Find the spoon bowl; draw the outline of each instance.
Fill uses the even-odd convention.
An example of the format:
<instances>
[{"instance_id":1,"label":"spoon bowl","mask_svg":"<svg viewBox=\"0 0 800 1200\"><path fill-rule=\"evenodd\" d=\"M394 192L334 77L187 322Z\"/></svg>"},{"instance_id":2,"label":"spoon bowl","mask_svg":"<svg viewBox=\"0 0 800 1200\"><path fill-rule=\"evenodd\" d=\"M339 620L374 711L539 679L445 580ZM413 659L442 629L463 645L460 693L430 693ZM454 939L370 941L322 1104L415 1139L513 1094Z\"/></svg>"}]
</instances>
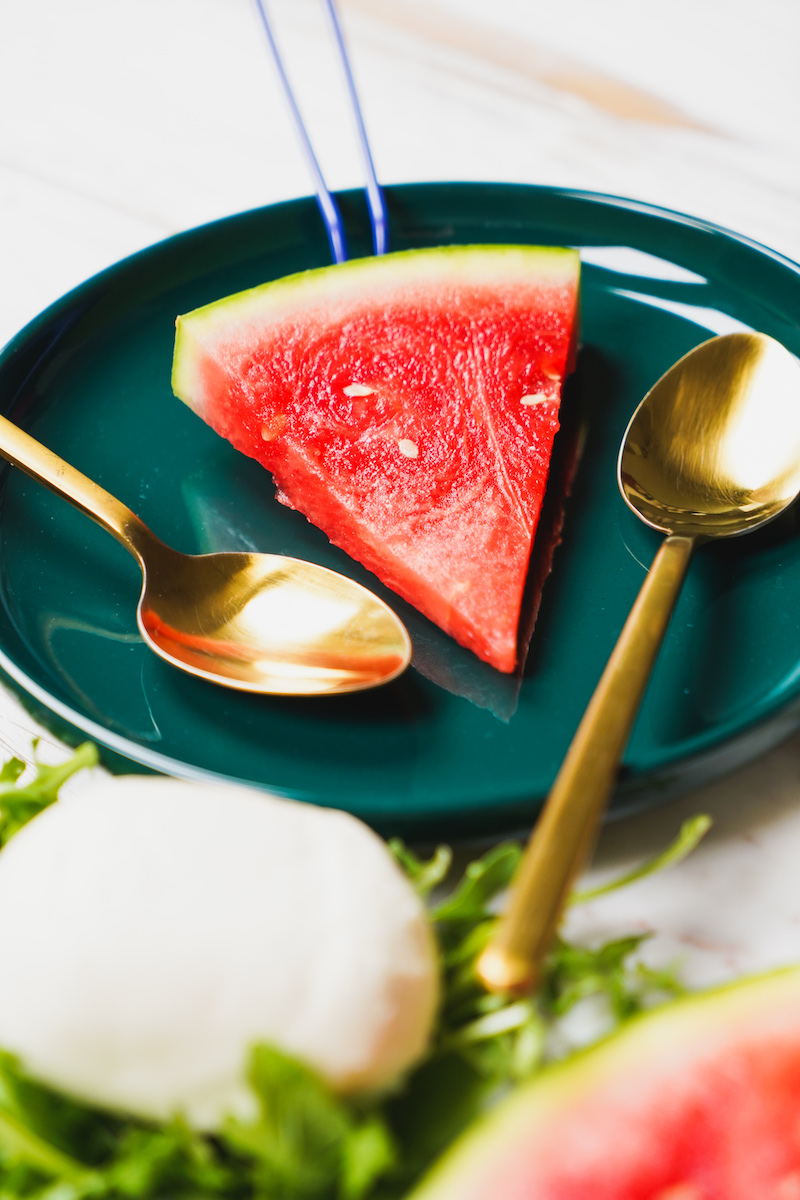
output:
<instances>
[{"instance_id":1,"label":"spoon bowl","mask_svg":"<svg viewBox=\"0 0 800 1200\"><path fill-rule=\"evenodd\" d=\"M199 555L182 554L161 542L130 509L5 418L0 416L0 455L85 513L118 539L138 561L144 578L137 614L138 627L146 643L162 658L183 671L227 687L253 692L286 695L329 695L372 688L396 678L410 662L411 642L403 625L390 608L361 585L329 569L285 556L234 552Z\"/></svg>"},{"instance_id":2,"label":"spoon bowl","mask_svg":"<svg viewBox=\"0 0 800 1200\"><path fill-rule=\"evenodd\" d=\"M662 532L704 539L742 535L774 518L792 502L800 489L800 406L797 400L799 364L777 341L757 333L737 333L705 341L677 362L650 390L634 413L621 444L618 465L618 485L627 504L645 523Z\"/></svg>"},{"instance_id":3,"label":"spoon bowl","mask_svg":"<svg viewBox=\"0 0 800 1200\"><path fill-rule=\"evenodd\" d=\"M657 654L695 546L711 538L744 535L778 516L800 493L800 363L776 341L758 333L739 333L708 340L683 357L655 384L633 415L623 440L618 463L618 482L625 502L649 526L666 534L566 755L514 879L509 906L478 963L478 974L489 990L524 993L534 985L577 874L590 851Z\"/></svg>"},{"instance_id":4,"label":"spoon bowl","mask_svg":"<svg viewBox=\"0 0 800 1200\"><path fill-rule=\"evenodd\" d=\"M136 617L143 637L158 655L189 673L241 690L284 695L333 694L370 688L394 679L408 665L411 643L395 614L365 588L335 572L304 561L276 555L229 552L196 556L182 554L153 539L141 559L145 579Z\"/></svg>"}]
</instances>

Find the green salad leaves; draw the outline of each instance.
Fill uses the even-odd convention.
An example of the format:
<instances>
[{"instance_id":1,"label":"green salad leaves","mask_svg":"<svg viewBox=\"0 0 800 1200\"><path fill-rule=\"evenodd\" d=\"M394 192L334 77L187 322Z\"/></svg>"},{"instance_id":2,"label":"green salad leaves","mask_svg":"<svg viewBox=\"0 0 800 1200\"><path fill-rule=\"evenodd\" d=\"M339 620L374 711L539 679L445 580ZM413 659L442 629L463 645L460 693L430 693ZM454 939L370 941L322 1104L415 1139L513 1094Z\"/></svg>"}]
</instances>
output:
<instances>
[{"instance_id":1,"label":"green salad leaves","mask_svg":"<svg viewBox=\"0 0 800 1200\"><path fill-rule=\"evenodd\" d=\"M254 1046L249 1063L249 1080L257 1102L257 1115L250 1121L231 1119L214 1137L193 1131L177 1117L170 1125L156 1126L90 1108L27 1079L12 1058L0 1053L0 1200L83 1200L90 1197L126 1197L159 1200L399 1200L459 1132L501 1091L536 1072L557 1050L557 1025L581 1002L592 996L604 1005L609 1029L637 1012L682 990L674 972L653 972L637 958L642 936L624 937L590 949L559 939L548 959L539 993L527 1000L486 994L473 969L496 921L494 905L510 881L521 852L515 844L500 845L469 864L457 884L447 889L453 858L446 846L424 861L399 842L389 844L393 854L429 907L440 952L443 1000L430 1053L389 1096L340 1098L310 1069L271 1046ZM97 762L94 748L86 743L60 768L38 763L34 780L22 784L25 764L14 758L0 770L0 843L57 798L59 787L74 773ZM708 819L701 816L685 825L675 843L661 855L612 885L572 898L577 903L674 862L688 853L708 829Z\"/></svg>"},{"instance_id":2,"label":"green salad leaves","mask_svg":"<svg viewBox=\"0 0 800 1200\"><path fill-rule=\"evenodd\" d=\"M81 770L96 765L98 760L96 748L90 743L83 743L65 763L55 766L50 766L36 759L35 778L23 784L19 782L26 769L26 763L21 759L15 757L5 762L0 771L0 846L4 845L15 832L44 809L57 800L60 789L67 780Z\"/></svg>"}]
</instances>

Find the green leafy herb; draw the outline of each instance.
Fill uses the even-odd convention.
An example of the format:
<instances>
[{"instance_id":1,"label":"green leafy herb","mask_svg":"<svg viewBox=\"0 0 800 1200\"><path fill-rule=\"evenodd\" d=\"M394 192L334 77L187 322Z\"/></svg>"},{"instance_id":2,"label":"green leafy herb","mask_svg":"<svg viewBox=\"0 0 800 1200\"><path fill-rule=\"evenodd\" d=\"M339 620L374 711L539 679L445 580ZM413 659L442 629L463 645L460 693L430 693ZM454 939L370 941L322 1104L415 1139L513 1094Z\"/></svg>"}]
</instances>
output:
<instances>
[{"instance_id":1,"label":"green leafy herb","mask_svg":"<svg viewBox=\"0 0 800 1200\"><path fill-rule=\"evenodd\" d=\"M388 844L391 851L404 870L418 894L423 898L427 898L433 889L443 882L449 872L452 862L452 852L449 846L439 846L430 860L426 862L405 847L404 843L398 839L392 839Z\"/></svg>"},{"instance_id":2,"label":"green leafy herb","mask_svg":"<svg viewBox=\"0 0 800 1200\"><path fill-rule=\"evenodd\" d=\"M321 1079L310 1069L272 1047L258 1046L252 1056L249 1079L259 1105L259 1115L253 1122L228 1121L221 1138L241 1159L246 1174L252 1181L256 1196L305 1197L331 1196L341 1200L361 1200L379 1177L394 1165L395 1152L391 1134L377 1109L363 1113L334 1095Z\"/></svg>"},{"instance_id":3,"label":"green leafy herb","mask_svg":"<svg viewBox=\"0 0 800 1200\"><path fill-rule=\"evenodd\" d=\"M16 757L7 761L0 770L0 845L4 844L21 827L56 800L60 789L67 779L82 769L96 765L98 759L96 747L91 743L83 743L68 761L56 766L50 766L36 759L36 775L30 782L22 785L18 782L26 769L26 762Z\"/></svg>"},{"instance_id":4,"label":"green leafy herb","mask_svg":"<svg viewBox=\"0 0 800 1200\"><path fill-rule=\"evenodd\" d=\"M180 1119L158 1126L93 1109L27 1079L12 1058L0 1054L0 1200L101 1200L106 1197L155 1200L398 1200L497 1092L535 1073L553 1052L553 1034L568 1013L591 996L605 1003L610 1025L622 1023L639 1010L682 990L674 972L650 970L639 959L642 936L622 937L593 948L558 939L546 963L539 992L528 1000L487 994L476 979L475 964L495 925L498 899L508 886L521 855L518 845L498 846L470 864L447 896L429 905L442 971L442 1004L430 1053L389 1096L350 1099L337 1096L312 1070L272 1046L256 1046L248 1068L255 1109L251 1117L231 1118L215 1137L192 1130ZM96 762L96 751L88 743L60 768L38 763L33 781L21 785L25 764L14 758L0 770L0 844L55 799L62 783L77 771ZM427 899L444 884L453 863L450 849L442 846L426 861L396 841L390 847L419 894ZM709 826L702 816L684 826L675 842L662 854L610 884L573 897L573 902L590 899L674 863L691 850Z\"/></svg>"},{"instance_id":5,"label":"green leafy herb","mask_svg":"<svg viewBox=\"0 0 800 1200\"><path fill-rule=\"evenodd\" d=\"M571 898L571 904L581 904L625 887L647 876L680 862L690 854L711 827L711 818L705 814L700 814L683 822L677 838L663 851L622 876L606 884L574 893Z\"/></svg>"}]
</instances>

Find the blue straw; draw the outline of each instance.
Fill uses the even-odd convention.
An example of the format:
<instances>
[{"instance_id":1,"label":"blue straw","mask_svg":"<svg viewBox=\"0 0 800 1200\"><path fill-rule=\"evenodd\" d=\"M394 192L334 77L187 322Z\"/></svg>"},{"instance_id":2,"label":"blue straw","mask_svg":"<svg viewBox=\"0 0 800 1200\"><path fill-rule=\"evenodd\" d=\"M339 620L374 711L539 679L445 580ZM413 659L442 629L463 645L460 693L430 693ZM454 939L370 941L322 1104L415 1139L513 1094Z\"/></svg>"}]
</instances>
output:
<instances>
[{"instance_id":1,"label":"blue straw","mask_svg":"<svg viewBox=\"0 0 800 1200\"><path fill-rule=\"evenodd\" d=\"M374 254L379 255L386 253L388 245L388 219L383 194L377 179L369 143L348 54L334 0L325 0L325 4L340 57L355 123L362 160L366 176L366 189L373 236Z\"/></svg>"},{"instance_id":2,"label":"blue straw","mask_svg":"<svg viewBox=\"0 0 800 1200\"><path fill-rule=\"evenodd\" d=\"M266 7L266 0L255 0L274 62L314 184L318 203L327 232L334 262L340 263L346 260L347 254L342 219L334 197L326 184L281 57ZM388 220L383 194L378 183L353 76L341 27L333 0L324 0L344 73L348 96L356 126L359 145L366 176L366 191L373 238L374 254L386 253L388 241Z\"/></svg>"}]
</instances>

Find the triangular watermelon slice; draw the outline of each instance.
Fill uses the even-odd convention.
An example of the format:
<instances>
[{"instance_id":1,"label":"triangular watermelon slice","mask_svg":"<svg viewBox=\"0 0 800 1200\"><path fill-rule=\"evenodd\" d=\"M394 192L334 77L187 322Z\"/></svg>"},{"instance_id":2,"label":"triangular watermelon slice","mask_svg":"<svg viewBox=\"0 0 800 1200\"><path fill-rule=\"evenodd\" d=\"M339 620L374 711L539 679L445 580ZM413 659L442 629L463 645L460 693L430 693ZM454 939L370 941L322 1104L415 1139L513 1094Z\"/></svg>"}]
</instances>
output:
<instances>
[{"instance_id":1,"label":"triangular watermelon slice","mask_svg":"<svg viewBox=\"0 0 800 1200\"><path fill-rule=\"evenodd\" d=\"M281 501L299 510L331 539L457 640L502 672L516 667L519 615L528 563L545 492L563 382L574 362L580 265L577 251L521 246L469 246L407 251L297 274L235 295L178 318L173 377L174 392L222 435L273 473Z\"/></svg>"}]
</instances>

